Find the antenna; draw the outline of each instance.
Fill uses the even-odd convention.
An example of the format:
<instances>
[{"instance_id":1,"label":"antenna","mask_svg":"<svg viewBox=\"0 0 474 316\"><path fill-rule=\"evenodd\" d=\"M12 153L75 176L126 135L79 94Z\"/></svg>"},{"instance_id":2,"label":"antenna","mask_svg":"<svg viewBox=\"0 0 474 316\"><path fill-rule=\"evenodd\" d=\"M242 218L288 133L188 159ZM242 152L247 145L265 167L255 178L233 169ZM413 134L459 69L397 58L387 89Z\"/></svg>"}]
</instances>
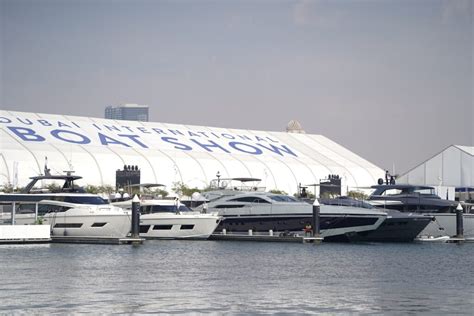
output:
<instances>
[{"instance_id":1,"label":"antenna","mask_svg":"<svg viewBox=\"0 0 474 316\"><path fill-rule=\"evenodd\" d=\"M68 164L69 170L70 170L73 172L75 172L71 170L75 170L74 169L72 162L72 156L70 160L68 160Z\"/></svg>"},{"instance_id":2,"label":"antenna","mask_svg":"<svg viewBox=\"0 0 474 316\"><path fill-rule=\"evenodd\" d=\"M50 170L47 166L47 156L45 156L45 160L44 171L44 175L46 176L50 176L51 174L50 175Z\"/></svg>"}]
</instances>

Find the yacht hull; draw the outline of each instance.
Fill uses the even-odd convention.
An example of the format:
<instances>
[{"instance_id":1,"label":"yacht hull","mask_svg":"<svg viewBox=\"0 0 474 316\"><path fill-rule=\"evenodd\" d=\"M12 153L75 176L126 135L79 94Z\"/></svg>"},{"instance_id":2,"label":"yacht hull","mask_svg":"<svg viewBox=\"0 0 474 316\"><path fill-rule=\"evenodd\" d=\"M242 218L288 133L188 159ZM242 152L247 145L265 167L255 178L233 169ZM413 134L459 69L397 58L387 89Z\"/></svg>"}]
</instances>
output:
<instances>
[{"instance_id":1,"label":"yacht hull","mask_svg":"<svg viewBox=\"0 0 474 316\"><path fill-rule=\"evenodd\" d=\"M362 232L352 236L351 241L366 242L411 242L431 223L433 218L429 216L417 216L413 217L407 216L402 217L389 217L375 230Z\"/></svg>"},{"instance_id":2,"label":"yacht hull","mask_svg":"<svg viewBox=\"0 0 474 316\"><path fill-rule=\"evenodd\" d=\"M311 225L312 221L312 215L306 214L283 214L281 215L276 215L232 216L226 216L217 228L215 232L220 233L224 229L229 233L246 233L250 230L255 233L264 232L268 233L271 229L276 234L283 232L289 232L299 234L303 234L306 225ZM341 214L325 214L320 216L320 229L321 235L327 241L346 241L350 239L345 236L358 232L375 230L384 220L386 216L355 215Z\"/></svg>"},{"instance_id":3,"label":"yacht hull","mask_svg":"<svg viewBox=\"0 0 474 316\"><path fill-rule=\"evenodd\" d=\"M41 223L46 225L50 225L51 236L89 237L109 237L124 238L130 233L131 227L131 219L129 214L124 211L112 211L108 209L104 211L90 211L86 212L82 209L79 211L72 209L65 212L48 213L39 217L36 223ZM30 225L35 224L35 218L34 214L18 214L15 218L15 225ZM11 216L10 213L4 223L11 223Z\"/></svg>"},{"instance_id":4,"label":"yacht hull","mask_svg":"<svg viewBox=\"0 0 474 316\"><path fill-rule=\"evenodd\" d=\"M109 211L105 214L100 212L93 212L89 215L75 214L65 214L69 212L46 214L43 218L43 223L51 225L51 236L57 236L84 237L111 237L122 238L127 236L131 229L131 220L129 215L125 212L121 212L113 213Z\"/></svg>"}]
</instances>

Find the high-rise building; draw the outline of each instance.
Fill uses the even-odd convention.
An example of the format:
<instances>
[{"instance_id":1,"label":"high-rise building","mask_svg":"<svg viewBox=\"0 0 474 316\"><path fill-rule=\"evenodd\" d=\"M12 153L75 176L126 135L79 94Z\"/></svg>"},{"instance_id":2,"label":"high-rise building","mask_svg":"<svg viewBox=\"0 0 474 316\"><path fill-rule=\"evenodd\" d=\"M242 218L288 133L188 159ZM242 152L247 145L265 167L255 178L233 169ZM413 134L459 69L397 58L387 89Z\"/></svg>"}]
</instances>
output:
<instances>
[{"instance_id":1,"label":"high-rise building","mask_svg":"<svg viewBox=\"0 0 474 316\"><path fill-rule=\"evenodd\" d=\"M105 112L105 119L124 120L145 121L149 121L149 109L148 105L128 104L124 104L119 106L110 106L106 107Z\"/></svg>"}]
</instances>

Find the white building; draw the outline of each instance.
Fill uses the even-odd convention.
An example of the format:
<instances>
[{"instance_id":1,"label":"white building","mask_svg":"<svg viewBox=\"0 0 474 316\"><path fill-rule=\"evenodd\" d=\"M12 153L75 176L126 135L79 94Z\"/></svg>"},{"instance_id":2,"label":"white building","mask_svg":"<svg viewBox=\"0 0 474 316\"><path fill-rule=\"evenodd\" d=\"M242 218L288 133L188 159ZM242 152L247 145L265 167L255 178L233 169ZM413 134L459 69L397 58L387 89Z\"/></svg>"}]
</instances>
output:
<instances>
[{"instance_id":1,"label":"white building","mask_svg":"<svg viewBox=\"0 0 474 316\"><path fill-rule=\"evenodd\" d=\"M311 134L232 129L147 122L110 120L97 118L5 111L0 111L0 186L18 180L18 186L25 186L29 177L42 174L46 157L52 174L72 169L84 178L81 184L102 185L115 185L115 171L126 165L138 165L141 171L141 182L164 183L169 191L173 183L181 182L191 187L205 188L219 171L222 178L233 177L253 177L262 179L261 185L269 189L279 189L292 194L296 192L299 185L318 183L329 174L337 174L342 178L343 194L348 189L373 185L385 174L383 170L345 148L323 136Z\"/></svg>"},{"instance_id":2,"label":"white building","mask_svg":"<svg viewBox=\"0 0 474 316\"><path fill-rule=\"evenodd\" d=\"M461 190L465 188L474 188L474 147L454 145L452 145L398 177L397 183L424 185L432 186L436 188L440 196L445 198L447 193L450 199L454 199L456 189Z\"/></svg>"}]
</instances>

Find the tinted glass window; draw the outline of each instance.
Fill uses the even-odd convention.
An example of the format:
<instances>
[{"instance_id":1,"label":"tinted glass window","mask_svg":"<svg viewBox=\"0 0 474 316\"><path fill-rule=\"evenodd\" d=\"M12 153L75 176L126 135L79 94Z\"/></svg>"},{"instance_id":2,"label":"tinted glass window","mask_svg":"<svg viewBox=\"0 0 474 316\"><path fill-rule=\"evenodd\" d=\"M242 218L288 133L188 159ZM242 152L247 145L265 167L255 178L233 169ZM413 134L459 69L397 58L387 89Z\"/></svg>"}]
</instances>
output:
<instances>
[{"instance_id":1,"label":"tinted glass window","mask_svg":"<svg viewBox=\"0 0 474 316\"><path fill-rule=\"evenodd\" d=\"M151 208L150 212L152 213L167 212L173 212L173 213L177 211L177 209L175 205L152 205Z\"/></svg>"},{"instance_id":2,"label":"tinted glass window","mask_svg":"<svg viewBox=\"0 0 474 316\"><path fill-rule=\"evenodd\" d=\"M154 225L153 230L171 230L173 225Z\"/></svg>"},{"instance_id":3,"label":"tinted glass window","mask_svg":"<svg viewBox=\"0 0 474 316\"><path fill-rule=\"evenodd\" d=\"M229 204L231 205L218 205L214 207L218 209L234 208L241 208L245 206L246 205L241 205L240 203L239 205L233 204L235 205Z\"/></svg>"},{"instance_id":4,"label":"tinted glass window","mask_svg":"<svg viewBox=\"0 0 474 316\"><path fill-rule=\"evenodd\" d=\"M68 196L64 197L64 202L79 204L87 204L100 205L107 204L107 202L101 198L97 196Z\"/></svg>"},{"instance_id":5,"label":"tinted glass window","mask_svg":"<svg viewBox=\"0 0 474 316\"><path fill-rule=\"evenodd\" d=\"M402 193L402 190L398 189L389 189L385 191L380 195L385 196L383 195L389 196L398 195Z\"/></svg>"},{"instance_id":6,"label":"tinted glass window","mask_svg":"<svg viewBox=\"0 0 474 316\"><path fill-rule=\"evenodd\" d=\"M150 228L150 225L140 225L140 233L147 233Z\"/></svg>"},{"instance_id":7,"label":"tinted glass window","mask_svg":"<svg viewBox=\"0 0 474 316\"><path fill-rule=\"evenodd\" d=\"M297 202L299 201L295 198L290 196L282 195L274 195L270 196L271 199L276 201L283 202Z\"/></svg>"},{"instance_id":8,"label":"tinted glass window","mask_svg":"<svg viewBox=\"0 0 474 316\"><path fill-rule=\"evenodd\" d=\"M435 194L433 189L418 189L413 191L416 193L428 195L433 195Z\"/></svg>"},{"instance_id":9,"label":"tinted glass window","mask_svg":"<svg viewBox=\"0 0 474 316\"><path fill-rule=\"evenodd\" d=\"M185 205L183 204L182 203L179 207L179 211L182 212L186 212L193 211Z\"/></svg>"},{"instance_id":10,"label":"tinted glass window","mask_svg":"<svg viewBox=\"0 0 474 316\"><path fill-rule=\"evenodd\" d=\"M71 208L69 207L61 206L57 205L47 204L39 204L38 209L38 215L40 216L44 215L48 213L55 212L64 212Z\"/></svg>"},{"instance_id":11,"label":"tinted glass window","mask_svg":"<svg viewBox=\"0 0 474 316\"><path fill-rule=\"evenodd\" d=\"M228 200L231 201L243 202L256 203L271 203L264 199L259 197L250 196L248 197L242 197L234 199Z\"/></svg>"},{"instance_id":12,"label":"tinted glass window","mask_svg":"<svg viewBox=\"0 0 474 316\"><path fill-rule=\"evenodd\" d=\"M168 212L174 213L178 211L183 212L188 212L193 211L185 205L181 204L180 206L179 204L179 208L175 205L158 205L146 206L141 208L142 213L151 213Z\"/></svg>"}]
</instances>

